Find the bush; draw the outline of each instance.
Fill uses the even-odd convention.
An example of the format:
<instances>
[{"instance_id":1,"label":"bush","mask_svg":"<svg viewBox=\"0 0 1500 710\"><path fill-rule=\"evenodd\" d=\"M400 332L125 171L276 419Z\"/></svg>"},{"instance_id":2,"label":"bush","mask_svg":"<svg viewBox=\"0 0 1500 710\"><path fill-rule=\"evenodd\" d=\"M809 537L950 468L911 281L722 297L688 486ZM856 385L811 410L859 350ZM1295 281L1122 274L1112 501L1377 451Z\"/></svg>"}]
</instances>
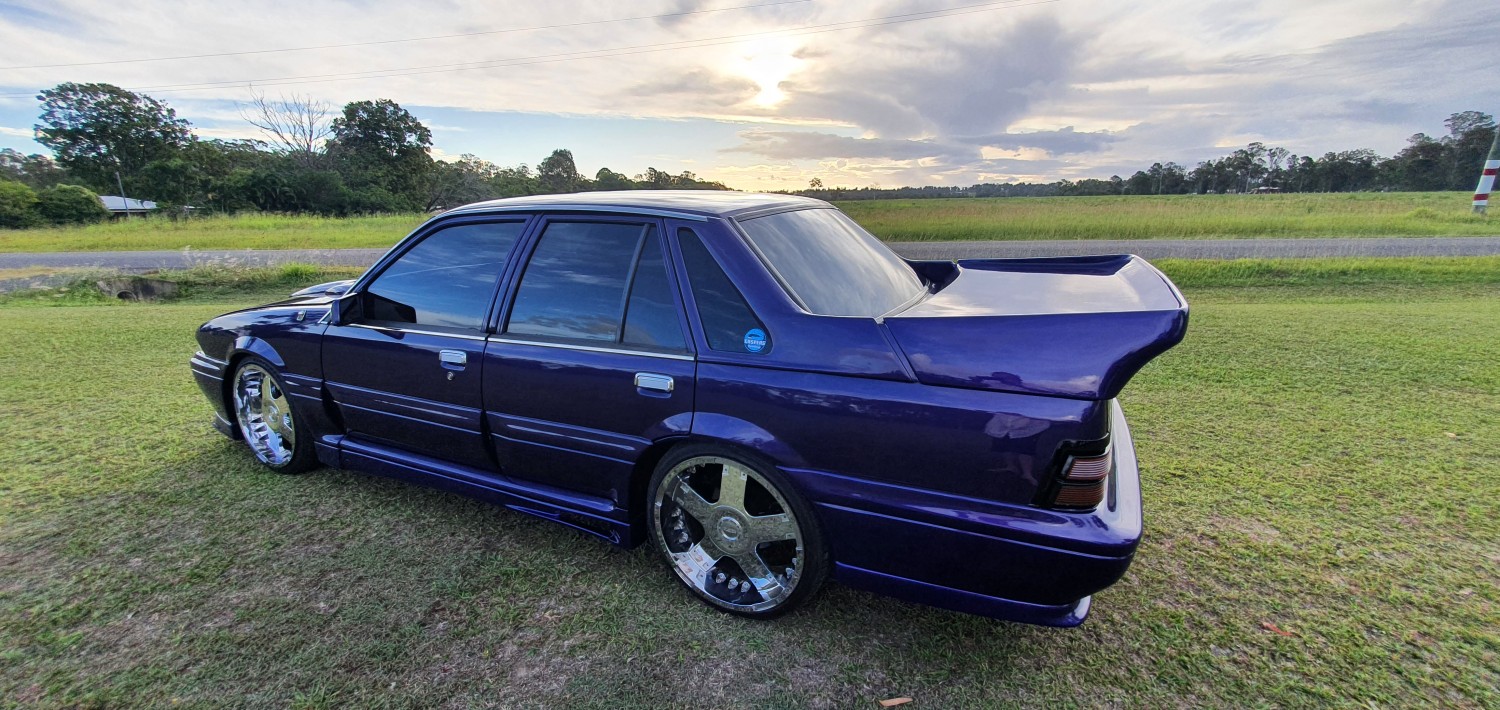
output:
<instances>
[{"instance_id":1,"label":"bush","mask_svg":"<svg viewBox=\"0 0 1500 710\"><path fill-rule=\"evenodd\" d=\"M73 185L59 185L39 192L37 209L43 219L53 224L87 224L103 221L110 216L109 210L105 208L98 195L84 187Z\"/></svg>"},{"instance_id":2,"label":"bush","mask_svg":"<svg viewBox=\"0 0 1500 710\"><path fill-rule=\"evenodd\" d=\"M0 179L0 227L9 228L23 228L35 226L41 221L37 210L38 196L32 189L23 183Z\"/></svg>"}]
</instances>

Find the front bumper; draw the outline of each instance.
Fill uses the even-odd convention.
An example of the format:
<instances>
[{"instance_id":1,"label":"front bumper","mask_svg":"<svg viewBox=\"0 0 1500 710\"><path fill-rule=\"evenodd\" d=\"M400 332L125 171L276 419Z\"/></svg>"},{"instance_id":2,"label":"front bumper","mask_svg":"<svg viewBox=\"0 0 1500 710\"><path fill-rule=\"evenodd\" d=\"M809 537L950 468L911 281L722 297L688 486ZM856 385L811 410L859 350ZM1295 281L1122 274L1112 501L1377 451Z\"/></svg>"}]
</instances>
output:
<instances>
[{"instance_id":1,"label":"front bumper","mask_svg":"<svg viewBox=\"0 0 1500 710\"><path fill-rule=\"evenodd\" d=\"M214 428L230 438L239 438L239 433L230 420L225 395L226 391L224 381L228 363L212 358L201 352L196 352L190 360L190 367L196 382L215 410Z\"/></svg>"},{"instance_id":2,"label":"front bumper","mask_svg":"<svg viewBox=\"0 0 1500 710\"><path fill-rule=\"evenodd\" d=\"M787 470L815 500L819 518L834 549L834 577L845 584L915 602L984 616L1051 626L1077 626L1088 613L1091 595L1115 583L1128 569L1142 533L1139 475L1132 439L1119 405L1111 403L1111 429L1116 461L1105 503L1093 511L1073 513L976 499L848 478L827 473L802 470Z\"/></svg>"}]
</instances>

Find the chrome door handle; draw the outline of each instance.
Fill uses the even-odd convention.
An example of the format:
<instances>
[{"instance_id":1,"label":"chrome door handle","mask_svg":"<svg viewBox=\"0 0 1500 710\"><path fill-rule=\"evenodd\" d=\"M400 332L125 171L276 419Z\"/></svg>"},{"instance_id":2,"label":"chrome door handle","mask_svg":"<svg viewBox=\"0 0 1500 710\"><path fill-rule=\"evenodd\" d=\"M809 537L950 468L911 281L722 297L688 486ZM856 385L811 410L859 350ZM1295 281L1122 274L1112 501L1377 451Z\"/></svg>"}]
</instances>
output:
<instances>
[{"instance_id":1,"label":"chrome door handle","mask_svg":"<svg viewBox=\"0 0 1500 710\"><path fill-rule=\"evenodd\" d=\"M455 350L440 350L439 355L440 363L446 366L464 366L467 362L467 353Z\"/></svg>"},{"instance_id":2,"label":"chrome door handle","mask_svg":"<svg viewBox=\"0 0 1500 710\"><path fill-rule=\"evenodd\" d=\"M664 375L649 373L637 373L634 378L635 386L640 389L668 393L672 392L674 388L674 381L672 377Z\"/></svg>"}]
</instances>

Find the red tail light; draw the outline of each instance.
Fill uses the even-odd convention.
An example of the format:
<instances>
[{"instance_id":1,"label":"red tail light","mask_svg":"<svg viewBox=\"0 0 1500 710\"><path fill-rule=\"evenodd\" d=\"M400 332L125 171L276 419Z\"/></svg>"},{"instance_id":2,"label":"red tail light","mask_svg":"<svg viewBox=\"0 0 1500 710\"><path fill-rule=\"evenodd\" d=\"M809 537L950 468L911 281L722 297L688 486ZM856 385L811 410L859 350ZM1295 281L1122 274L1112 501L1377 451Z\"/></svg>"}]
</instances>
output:
<instances>
[{"instance_id":1,"label":"red tail light","mask_svg":"<svg viewBox=\"0 0 1500 710\"><path fill-rule=\"evenodd\" d=\"M1108 449L1102 454L1088 457L1076 456L1069 459L1063 474L1057 494L1053 501L1054 507L1064 508L1093 509L1103 502L1106 489L1107 478L1113 467L1112 449Z\"/></svg>"}]
</instances>

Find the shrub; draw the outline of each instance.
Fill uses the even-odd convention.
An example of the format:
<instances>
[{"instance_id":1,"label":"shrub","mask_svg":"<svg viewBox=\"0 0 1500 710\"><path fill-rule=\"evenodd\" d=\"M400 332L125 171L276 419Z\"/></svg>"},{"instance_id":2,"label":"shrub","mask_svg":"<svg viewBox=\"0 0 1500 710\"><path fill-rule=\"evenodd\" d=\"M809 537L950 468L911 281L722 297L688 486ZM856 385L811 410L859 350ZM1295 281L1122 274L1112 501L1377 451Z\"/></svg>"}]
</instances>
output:
<instances>
[{"instance_id":1,"label":"shrub","mask_svg":"<svg viewBox=\"0 0 1500 710\"><path fill-rule=\"evenodd\" d=\"M37 210L38 197L32 189L23 183L0 179L0 227L11 228L23 228L37 225L41 221Z\"/></svg>"},{"instance_id":2,"label":"shrub","mask_svg":"<svg viewBox=\"0 0 1500 710\"><path fill-rule=\"evenodd\" d=\"M59 185L39 192L37 209L42 218L53 224L88 224L102 221L110 216L109 210L105 208L98 195L84 187L73 185Z\"/></svg>"}]
</instances>

